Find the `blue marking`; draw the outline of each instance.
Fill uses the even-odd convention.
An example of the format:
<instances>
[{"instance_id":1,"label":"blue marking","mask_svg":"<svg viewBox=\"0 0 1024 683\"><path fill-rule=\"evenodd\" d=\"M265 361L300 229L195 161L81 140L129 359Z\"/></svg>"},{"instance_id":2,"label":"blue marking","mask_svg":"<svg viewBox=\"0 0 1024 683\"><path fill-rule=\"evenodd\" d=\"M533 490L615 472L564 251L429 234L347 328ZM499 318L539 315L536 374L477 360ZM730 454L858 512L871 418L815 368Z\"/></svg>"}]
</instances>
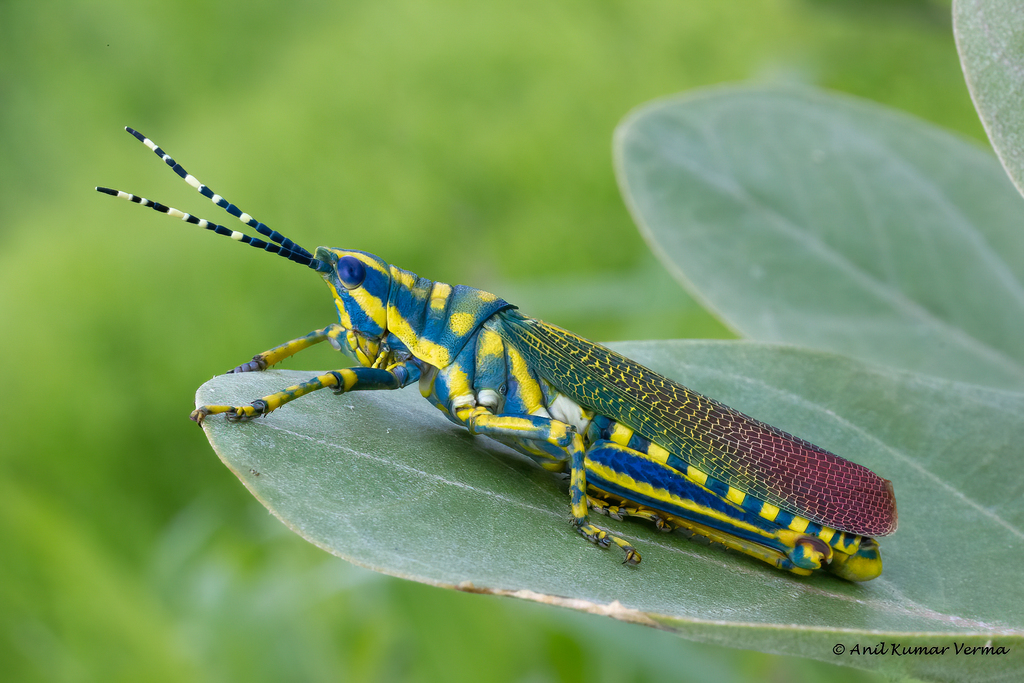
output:
<instances>
[{"instance_id":1,"label":"blue marking","mask_svg":"<svg viewBox=\"0 0 1024 683\"><path fill-rule=\"evenodd\" d=\"M685 473L689 465L689 463L677 455L672 453L671 452L667 459L666 464L670 467L681 473Z\"/></svg>"},{"instance_id":2,"label":"blue marking","mask_svg":"<svg viewBox=\"0 0 1024 683\"><path fill-rule=\"evenodd\" d=\"M874 560L879 558L879 549L877 545L866 545L862 544L854 555L856 557L861 557Z\"/></svg>"},{"instance_id":3,"label":"blue marking","mask_svg":"<svg viewBox=\"0 0 1024 683\"><path fill-rule=\"evenodd\" d=\"M837 548L841 548L849 545L855 538L855 536L844 532L838 531L833 536L833 537L829 544Z\"/></svg>"},{"instance_id":4,"label":"blue marking","mask_svg":"<svg viewBox=\"0 0 1024 683\"><path fill-rule=\"evenodd\" d=\"M708 489L721 496L724 498L728 494L729 485L715 478L709 476L704 485Z\"/></svg>"},{"instance_id":5,"label":"blue marking","mask_svg":"<svg viewBox=\"0 0 1024 683\"><path fill-rule=\"evenodd\" d=\"M594 442L601 440L605 440L609 439L612 426L614 424L614 420L604 415L599 414L594 417L591 423L592 427L598 430L599 438L593 439Z\"/></svg>"},{"instance_id":6,"label":"blue marking","mask_svg":"<svg viewBox=\"0 0 1024 683\"><path fill-rule=\"evenodd\" d=\"M476 375L473 381L473 387L475 391L490 390L495 391L500 395L507 394L507 388L506 384L507 372L505 354L501 354L483 356L479 355L475 356ZM474 341L467 343L467 347L476 347L479 343L479 329ZM501 391L504 385L506 390Z\"/></svg>"},{"instance_id":7,"label":"blue marking","mask_svg":"<svg viewBox=\"0 0 1024 683\"><path fill-rule=\"evenodd\" d=\"M399 338L392 333L389 333L386 342L393 352L408 352L409 350L405 343Z\"/></svg>"},{"instance_id":8,"label":"blue marking","mask_svg":"<svg viewBox=\"0 0 1024 683\"><path fill-rule=\"evenodd\" d=\"M775 523L784 528L788 528L790 523L794 520L794 515L784 510L780 510L778 514L775 519Z\"/></svg>"},{"instance_id":9,"label":"blue marking","mask_svg":"<svg viewBox=\"0 0 1024 683\"><path fill-rule=\"evenodd\" d=\"M631 436L627 444L627 447L633 450L643 453L647 453L650 445L650 440L635 432Z\"/></svg>"},{"instance_id":10,"label":"blue marking","mask_svg":"<svg viewBox=\"0 0 1024 683\"><path fill-rule=\"evenodd\" d=\"M550 382L545 379L541 378L539 383L542 392L543 400L545 406L550 406L556 399L560 392Z\"/></svg>"},{"instance_id":11,"label":"blue marking","mask_svg":"<svg viewBox=\"0 0 1024 683\"><path fill-rule=\"evenodd\" d=\"M522 384L509 372L506 378L506 392L504 404L504 413L514 415L527 415L529 412L522 396Z\"/></svg>"},{"instance_id":12,"label":"blue marking","mask_svg":"<svg viewBox=\"0 0 1024 683\"><path fill-rule=\"evenodd\" d=\"M755 514L759 514L763 508L764 503L760 500L748 494L747 494L741 504L743 508Z\"/></svg>"}]
</instances>

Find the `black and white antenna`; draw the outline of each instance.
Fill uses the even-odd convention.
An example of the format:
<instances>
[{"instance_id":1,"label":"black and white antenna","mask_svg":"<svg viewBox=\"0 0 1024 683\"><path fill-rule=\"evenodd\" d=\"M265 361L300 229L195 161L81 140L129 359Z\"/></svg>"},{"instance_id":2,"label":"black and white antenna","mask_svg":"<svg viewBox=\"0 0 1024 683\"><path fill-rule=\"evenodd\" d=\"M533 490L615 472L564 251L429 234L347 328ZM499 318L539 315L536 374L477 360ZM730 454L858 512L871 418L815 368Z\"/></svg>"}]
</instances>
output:
<instances>
[{"instance_id":1,"label":"black and white antenna","mask_svg":"<svg viewBox=\"0 0 1024 683\"><path fill-rule=\"evenodd\" d=\"M219 195L215 193L188 172L151 140L132 128L126 127L126 131L148 147L168 165L177 175L216 205L273 242L268 242L181 211L172 207L136 195L105 187L95 187L99 192L131 201L241 242L281 256L321 272L329 271L329 266L314 258L311 253L275 230L271 229Z\"/></svg>"}]
</instances>

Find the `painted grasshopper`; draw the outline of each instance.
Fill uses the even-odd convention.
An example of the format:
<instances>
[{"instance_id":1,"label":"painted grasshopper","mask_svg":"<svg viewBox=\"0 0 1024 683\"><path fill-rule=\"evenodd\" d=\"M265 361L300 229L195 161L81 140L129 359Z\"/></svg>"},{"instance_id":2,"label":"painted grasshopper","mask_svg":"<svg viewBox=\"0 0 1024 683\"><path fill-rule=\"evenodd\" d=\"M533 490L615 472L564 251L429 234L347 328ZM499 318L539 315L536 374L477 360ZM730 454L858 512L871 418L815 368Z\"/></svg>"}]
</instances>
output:
<instances>
[{"instance_id":1,"label":"painted grasshopper","mask_svg":"<svg viewBox=\"0 0 1024 683\"><path fill-rule=\"evenodd\" d=\"M590 523L588 512L649 520L662 530L677 530L752 556L779 568L806 576L821 568L848 580L866 582L883 570L876 537L895 532L898 517L891 483L871 471L705 397L618 354L560 328L526 316L495 295L468 287L427 280L362 251L320 247L313 254L249 216L204 186L145 136L127 128L204 196L271 241L261 240L141 197L102 187L100 192L123 198L300 263L322 274L333 295L340 321L257 355L229 372L261 371L310 346L325 341L357 362L360 366L331 371L243 406L203 405L190 415L197 423L218 413L235 422L266 415L292 400L325 387L336 392L398 389L418 382L421 394L455 424L508 444L552 472L569 472L572 525L588 540L604 548L614 543L625 552L625 564L639 564L641 555L630 544Z\"/></svg>"}]
</instances>

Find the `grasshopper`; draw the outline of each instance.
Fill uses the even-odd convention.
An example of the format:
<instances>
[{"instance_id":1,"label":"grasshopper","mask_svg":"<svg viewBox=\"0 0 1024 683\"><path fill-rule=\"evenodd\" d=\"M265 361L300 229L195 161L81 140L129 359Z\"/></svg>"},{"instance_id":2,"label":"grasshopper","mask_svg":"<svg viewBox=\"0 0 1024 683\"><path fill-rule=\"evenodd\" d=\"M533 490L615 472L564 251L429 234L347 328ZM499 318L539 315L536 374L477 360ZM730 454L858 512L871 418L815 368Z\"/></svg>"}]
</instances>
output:
<instances>
[{"instance_id":1,"label":"grasshopper","mask_svg":"<svg viewBox=\"0 0 1024 683\"><path fill-rule=\"evenodd\" d=\"M400 389L416 382L422 395L453 423L509 445L550 471L569 474L571 523L584 538L600 547L618 546L625 554L624 564L638 565L641 556L631 544L591 523L589 510L616 518L638 518L740 552L801 576L823 569L849 581L869 581L882 573L877 537L896 531L897 515L892 484L870 470L697 393L621 355L563 329L525 315L498 296L473 288L428 280L363 251L320 247L313 254L240 210L197 180L147 137L126 128L196 190L269 241L256 238L135 195L99 186L98 191L128 200L302 264L321 274L333 295L339 321L257 355L230 373L262 371L312 345L326 341L359 365L330 371L242 406L202 405L190 414L197 423L221 413L231 422L264 416L305 394L326 388L335 392Z\"/></svg>"}]
</instances>

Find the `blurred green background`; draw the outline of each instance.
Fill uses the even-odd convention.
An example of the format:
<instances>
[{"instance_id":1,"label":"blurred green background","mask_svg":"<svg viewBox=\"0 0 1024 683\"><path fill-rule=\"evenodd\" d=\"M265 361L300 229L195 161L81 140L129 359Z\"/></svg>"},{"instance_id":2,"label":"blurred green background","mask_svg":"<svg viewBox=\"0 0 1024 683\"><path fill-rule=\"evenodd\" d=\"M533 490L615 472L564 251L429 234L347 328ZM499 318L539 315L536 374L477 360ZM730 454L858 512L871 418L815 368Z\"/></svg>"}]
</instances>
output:
<instances>
[{"instance_id":1,"label":"blurred green background","mask_svg":"<svg viewBox=\"0 0 1024 683\"><path fill-rule=\"evenodd\" d=\"M682 641L664 633L533 604L449 592L377 575L330 557L288 532L242 489L187 417L197 385L258 352L334 320L333 305L319 278L304 269L93 192L94 184L116 186L217 220L223 217L120 129L138 127L217 191L309 249L321 244L366 249L428 277L493 290L533 314L597 339L731 336L663 273L635 231L614 184L610 152L613 127L631 108L654 97L727 81L795 81L840 90L894 106L981 140L985 139L963 83L945 2L784 0L711 3L670 0L527 2L160 2L1 0L0 5L0 341L3 352L0 422L0 664L5 681L409 680L502 681L876 680L871 675L823 664ZM318 370L338 362L327 348L307 351L284 367Z\"/></svg>"}]
</instances>

